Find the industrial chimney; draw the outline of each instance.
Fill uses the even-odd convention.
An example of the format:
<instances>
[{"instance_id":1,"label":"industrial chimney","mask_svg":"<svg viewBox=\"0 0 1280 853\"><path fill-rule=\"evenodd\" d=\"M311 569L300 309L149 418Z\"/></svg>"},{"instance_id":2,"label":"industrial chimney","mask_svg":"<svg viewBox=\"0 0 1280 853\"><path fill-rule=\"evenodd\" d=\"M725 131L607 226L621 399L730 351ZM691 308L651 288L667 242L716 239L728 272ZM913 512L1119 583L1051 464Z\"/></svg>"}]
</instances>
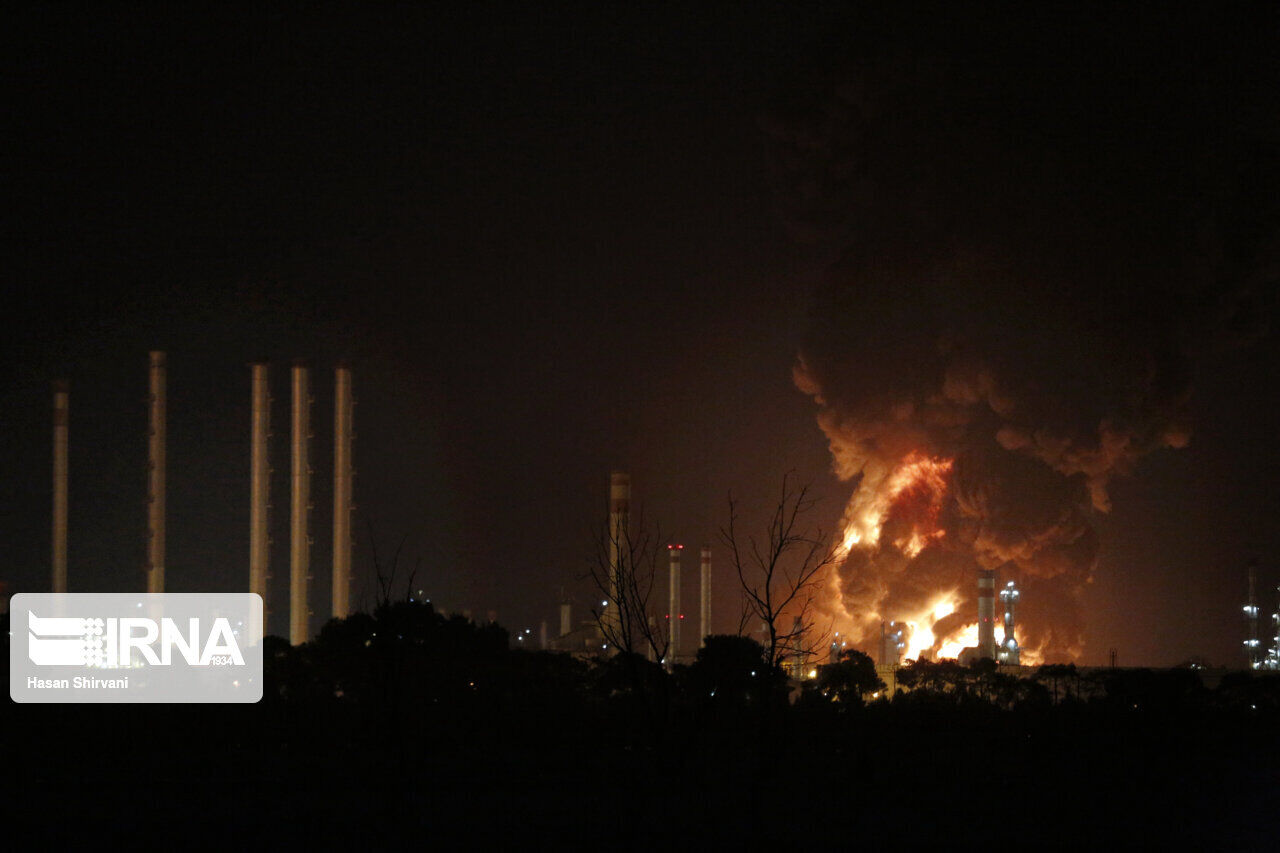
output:
<instances>
[{"instance_id":1,"label":"industrial chimney","mask_svg":"<svg viewBox=\"0 0 1280 853\"><path fill-rule=\"evenodd\" d=\"M291 527L290 604L290 641L294 646L307 642L309 632L308 586L310 578L310 539L309 535L310 493L310 411L312 400L309 390L308 368L302 362L295 362L292 371L292 435L291 464L292 470Z\"/></svg>"},{"instance_id":2,"label":"industrial chimney","mask_svg":"<svg viewBox=\"0 0 1280 853\"><path fill-rule=\"evenodd\" d=\"M164 351L152 351L149 355L149 442L147 585L147 593L157 594L165 592L165 543L166 471L166 359Z\"/></svg>"},{"instance_id":3,"label":"industrial chimney","mask_svg":"<svg viewBox=\"0 0 1280 853\"><path fill-rule=\"evenodd\" d=\"M52 592L57 593L67 593L67 540L68 518L68 442L69 420L69 387L66 381L60 380L53 383L53 510L51 563L52 569Z\"/></svg>"},{"instance_id":4,"label":"industrial chimney","mask_svg":"<svg viewBox=\"0 0 1280 853\"><path fill-rule=\"evenodd\" d=\"M349 601L351 581L351 556L352 548L351 519L354 470L352 464L353 418L352 377L349 367L340 364L335 371L335 438L334 461L332 610L334 618L345 618L349 613Z\"/></svg>"},{"instance_id":5,"label":"industrial chimney","mask_svg":"<svg viewBox=\"0 0 1280 853\"><path fill-rule=\"evenodd\" d=\"M702 546L701 553L700 578L701 582L700 607L700 647L705 646L705 640L710 632L710 600L711 578L711 548L707 546Z\"/></svg>"},{"instance_id":6,"label":"industrial chimney","mask_svg":"<svg viewBox=\"0 0 1280 853\"><path fill-rule=\"evenodd\" d=\"M611 472L610 491L609 550L608 599L603 616L607 636L617 637L622 625L622 621L618 603L620 575L633 571L635 567L623 564L631 558L629 543L629 509L631 493L630 477L627 473Z\"/></svg>"},{"instance_id":7,"label":"industrial chimney","mask_svg":"<svg viewBox=\"0 0 1280 853\"><path fill-rule=\"evenodd\" d=\"M996 656L996 648L994 630L994 570L979 570L978 591L978 634L977 655L978 659L987 658L994 660Z\"/></svg>"},{"instance_id":8,"label":"industrial chimney","mask_svg":"<svg viewBox=\"0 0 1280 853\"><path fill-rule=\"evenodd\" d=\"M251 467L249 592L258 594L263 600L263 618L268 614L269 545L270 473L269 449L271 400L269 386L269 366L264 363L251 364Z\"/></svg>"},{"instance_id":9,"label":"industrial chimney","mask_svg":"<svg viewBox=\"0 0 1280 853\"><path fill-rule=\"evenodd\" d=\"M680 626L684 616L681 610L681 557L683 545L674 544L668 545L669 561L669 645L667 656L668 663L673 663L677 660L680 648L681 634Z\"/></svg>"}]
</instances>

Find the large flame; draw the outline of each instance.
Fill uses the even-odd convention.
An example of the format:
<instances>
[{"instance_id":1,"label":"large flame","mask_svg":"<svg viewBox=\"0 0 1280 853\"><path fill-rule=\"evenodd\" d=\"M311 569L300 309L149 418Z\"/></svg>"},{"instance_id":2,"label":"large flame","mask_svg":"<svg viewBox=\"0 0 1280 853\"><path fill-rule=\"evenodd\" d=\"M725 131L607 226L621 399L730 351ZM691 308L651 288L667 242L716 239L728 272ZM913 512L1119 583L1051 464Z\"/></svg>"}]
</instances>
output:
<instances>
[{"instance_id":1,"label":"large flame","mask_svg":"<svg viewBox=\"0 0 1280 853\"><path fill-rule=\"evenodd\" d=\"M941 517L955 460L911 451L894 467L881 472L867 471L843 519L843 534L836 554L842 561L858 554L868 562L878 559L899 564L898 573L909 578L926 573L911 573L912 565L929 548L943 545L948 532L942 525ZM880 602L873 612L851 613L846 608L838 578L832 577L829 608L845 635L859 639L862 646L874 645L869 626L882 621L892 623L896 629L904 627L905 660L957 658L963 648L977 646L976 587L964 588L952 584L931 592L925 589L925 604L906 609L879 595ZM1039 650L1023 648L1021 654L1023 664L1036 664L1043 658ZM1002 635L1003 621L997 625L997 636Z\"/></svg>"},{"instance_id":2,"label":"large flame","mask_svg":"<svg viewBox=\"0 0 1280 853\"><path fill-rule=\"evenodd\" d=\"M938 596L925 610L897 621L905 623L909 629L904 658L910 660L918 660L925 656L936 659L957 658L964 647L976 645L978 623L963 624L938 637L934 630L942 620L956 613L958 597L955 589Z\"/></svg>"},{"instance_id":3,"label":"large flame","mask_svg":"<svg viewBox=\"0 0 1280 853\"><path fill-rule=\"evenodd\" d=\"M939 596L924 610L902 619L895 620L895 624L905 624L909 630L903 655L904 660L918 660L923 657L935 660L957 659L965 648L975 647L978 642L978 624L976 620L957 624L952 620L948 629L939 624L957 612L958 594L953 590ZM1020 662L1024 665L1036 666L1042 662L1042 655L1039 649L1020 649ZM1003 636L1003 620L996 620L996 637Z\"/></svg>"},{"instance_id":4,"label":"large flame","mask_svg":"<svg viewBox=\"0 0 1280 853\"><path fill-rule=\"evenodd\" d=\"M843 556L857 546L870 547L878 545L884 519L895 502L905 495L912 497L926 496L924 510L914 524L909 536L895 540L895 545L913 558L930 542L944 536L946 531L937 527L938 514L947 488L947 476L952 470L954 460L930 458L913 452L905 458L899 466L882 479L882 488L873 490L868 499L861 501L855 499L844 517Z\"/></svg>"}]
</instances>

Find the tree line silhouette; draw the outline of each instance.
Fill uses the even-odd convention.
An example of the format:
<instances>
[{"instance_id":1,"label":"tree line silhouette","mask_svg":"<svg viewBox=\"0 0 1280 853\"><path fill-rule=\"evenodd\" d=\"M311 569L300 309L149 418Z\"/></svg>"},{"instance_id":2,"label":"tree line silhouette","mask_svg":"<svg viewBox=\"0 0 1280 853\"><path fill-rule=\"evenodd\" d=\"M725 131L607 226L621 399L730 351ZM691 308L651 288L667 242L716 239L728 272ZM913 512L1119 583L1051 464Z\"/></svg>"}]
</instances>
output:
<instances>
[{"instance_id":1,"label":"tree line silhouette","mask_svg":"<svg viewBox=\"0 0 1280 853\"><path fill-rule=\"evenodd\" d=\"M635 653L590 659L513 647L504 628L439 613L426 603L399 600L327 624L312 642L296 647L272 636L264 643L266 690L259 705L83 706L6 705L7 752L16 767L39 767L39 787L10 775L11 803L40 810L38 790L97 790L75 818L109 820L142 802L180 824L204 819L188 779L236 792L230 825L285 838L299 825L396 843L448 831L474 845L560 839L573 846L604 838L624 849L674 841L754 848L772 844L851 843L878 828L901 845L987 846L1001 827L1043 847L1147 843L1160 836L1213 847L1230 831L1234 847L1264 846L1276 827L1272 808L1280 759L1280 679L1236 673L1207 688L1198 670L1084 669L1052 664L1017 678L988 663L916 662L893 674L902 690L890 696L877 668L861 652L847 652L802 685L788 679L756 641L741 636L709 636L692 663L667 669Z\"/></svg>"}]
</instances>

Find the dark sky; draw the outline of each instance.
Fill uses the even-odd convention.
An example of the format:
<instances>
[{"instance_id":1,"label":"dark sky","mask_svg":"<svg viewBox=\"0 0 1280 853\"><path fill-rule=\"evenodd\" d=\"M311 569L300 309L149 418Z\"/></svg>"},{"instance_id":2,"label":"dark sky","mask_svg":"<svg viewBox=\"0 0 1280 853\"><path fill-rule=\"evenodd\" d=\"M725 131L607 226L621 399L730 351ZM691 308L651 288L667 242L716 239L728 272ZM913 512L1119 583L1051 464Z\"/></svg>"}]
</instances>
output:
<instances>
[{"instance_id":1,"label":"dark sky","mask_svg":"<svg viewBox=\"0 0 1280 853\"><path fill-rule=\"evenodd\" d=\"M824 501L814 519L831 526L852 490L835 479L812 401L794 388L790 369L810 327L811 298L846 247L847 233L799 241L792 187L780 175L773 120L870 44L924 56L945 25L927 15L872 25L837 5L641 10L499 7L350 12L301 2L266 11L216 11L193 17L69 7L26 9L4 35L7 360L11 371L0 405L5 446L0 516L9 554L0 576L15 592L46 588L49 556L49 380L72 381L70 590L125 591L143 585L147 350L169 352L169 590L229 590L247 583L249 361L268 358L275 366L273 631L284 631L287 593L287 364L299 356L315 365L314 611L328 611L333 363L352 360L357 398L357 594L372 595L367 518L383 552L407 536L402 563L421 562L417 586L449 610L494 611L512 629L552 621L562 588L585 604L592 528L603 519L610 468L631 471L637 500L675 542L713 541L730 488L750 503L767 501L786 470L812 482ZM1112 489L1113 512L1099 518L1101 565L1087 597L1085 662L1101 662L1113 646L1125 663L1173 664L1193 654L1237 662L1245 561L1260 557L1264 589L1280 582L1280 466L1274 302L1263 300L1244 344L1196 349L1191 446L1150 455ZM1198 48L1217 62L1248 67L1276 42L1245 17L1219 22ZM1214 76L1245 104L1265 104L1269 86ZM1017 66L975 44L969 58L1015 76ZM736 602L716 604L716 630L736 628ZM1090 63L1084 47L1064 49L1063 75ZM733 578L721 559L715 585L729 591ZM1110 24L1082 17L1079 30L1096 33ZM695 602L692 561L687 562L686 602Z\"/></svg>"}]
</instances>

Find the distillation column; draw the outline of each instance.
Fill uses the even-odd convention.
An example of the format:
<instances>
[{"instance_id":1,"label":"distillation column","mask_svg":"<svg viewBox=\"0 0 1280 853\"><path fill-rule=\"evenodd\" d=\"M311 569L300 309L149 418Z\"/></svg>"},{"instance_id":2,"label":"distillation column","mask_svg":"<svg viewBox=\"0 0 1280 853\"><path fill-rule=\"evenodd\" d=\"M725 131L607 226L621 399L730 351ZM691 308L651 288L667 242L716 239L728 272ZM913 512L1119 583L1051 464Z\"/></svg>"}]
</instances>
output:
<instances>
[{"instance_id":1,"label":"distillation column","mask_svg":"<svg viewBox=\"0 0 1280 853\"><path fill-rule=\"evenodd\" d=\"M1258 618L1259 610L1256 600L1256 575L1257 565L1256 560L1251 560L1248 566L1248 600L1243 609L1247 624L1248 634L1244 644L1247 660L1251 669L1259 668L1260 656L1260 646L1258 636Z\"/></svg>"},{"instance_id":2,"label":"distillation column","mask_svg":"<svg viewBox=\"0 0 1280 853\"><path fill-rule=\"evenodd\" d=\"M804 642L805 627L801 615L793 616L792 630L788 638L792 653L792 677L798 679L805 678L804 669L807 657Z\"/></svg>"},{"instance_id":3,"label":"distillation column","mask_svg":"<svg viewBox=\"0 0 1280 853\"><path fill-rule=\"evenodd\" d=\"M1019 592L1015 582L1010 580L1000 594L1003 610L1003 617L1004 635L998 655L999 662L1005 664L1016 665L1020 664L1020 650L1017 643L1015 634L1016 628L1016 610L1019 599Z\"/></svg>"}]
</instances>

